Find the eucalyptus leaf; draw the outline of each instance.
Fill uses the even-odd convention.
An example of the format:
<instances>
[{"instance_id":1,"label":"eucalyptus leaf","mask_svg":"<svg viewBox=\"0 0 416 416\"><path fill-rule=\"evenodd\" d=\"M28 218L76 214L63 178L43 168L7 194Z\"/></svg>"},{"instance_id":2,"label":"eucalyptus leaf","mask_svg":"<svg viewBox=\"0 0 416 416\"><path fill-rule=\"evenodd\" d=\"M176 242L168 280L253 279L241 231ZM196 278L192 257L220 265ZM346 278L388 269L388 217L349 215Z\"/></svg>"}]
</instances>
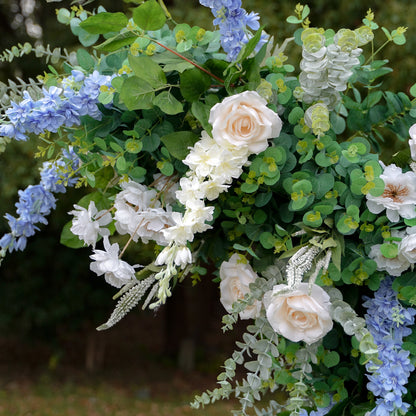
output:
<instances>
[{"instance_id":1,"label":"eucalyptus leaf","mask_svg":"<svg viewBox=\"0 0 416 416\"><path fill-rule=\"evenodd\" d=\"M189 147L192 147L199 139L199 137L193 133L189 131L178 131L161 137L161 141L166 147L171 155L177 159L182 160L186 157L189 152Z\"/></svg>"},{"instance_id":2,"label":"eucalyptus leaf","mask_svg":"<svg viewBox=\"0 0 416 416\"><path fill-rule=\"evenodd\" d=\"M80 27L86 31L92 34L104 34L110 32L117 32L126 27L128 19L124 13L118 12L117 13L103 12L89 17L85 20L80 23Z\"/></svg>"},{"instance_id":3,"label":"eucalyptus leaf","mask_svg":"<svg viewBox=\"0 0 416 416\"><path fill-rule=\"evenodd\" d=\"M192 102L198 100L201 95L208 89L211 84L211 78L206 74L197 68L193 68L185 71L180 74L180 90L185 100Z\"/></svg>"},{"instance_id":4,"label":"eucalyptus leaf","mask_svg":"<svg viewBox=\"0 0 416 416\"><path fill-rule=\"evenodd\" d=\"M153 87L147 82L141 78L133 76L124 80L121 90L120 95L121 99L129 110L145 109L149 109L153 107L153 102L155 95Z\"/></svg>"},{"instance_id":5,"label":"eucalyptus leaf","mask_svg":"<svg viewBox=\"0 0 416 416\"><path fill-rule=\"evenodd\" d=\"M135 75L136 76L142 79L156 89L165 86L167 82L165 74L160 66L156 63L150 58L146 56L137 56L129 55L128 58L129 63Z\"/></svg>"},{"instance_id":6,"label":"eucalyptus leaf","mask_svg":"<svg viewBox=\"0 0 416 416\"><path fill-rule=\"evenodd\" d=\"M183 112L183 106L173 95L173 94L168 91L163 91L154 98L153 104L157 106L165 113L170 115L174 115Z\"/></svg>"},{"instance_id":7,"label":"eucalyptus leaf","mask_svg":"<svg viewBox=\"0 0 416 416\"><path fill-rule=\"evenodd\" d=\"M166 17L165 13L162 8L156 0L149 0L144 3L138 7L133 10L133 20L141 29L149 31L155 31L162 28L166 21Z\"/></svg>"}]
</instances>

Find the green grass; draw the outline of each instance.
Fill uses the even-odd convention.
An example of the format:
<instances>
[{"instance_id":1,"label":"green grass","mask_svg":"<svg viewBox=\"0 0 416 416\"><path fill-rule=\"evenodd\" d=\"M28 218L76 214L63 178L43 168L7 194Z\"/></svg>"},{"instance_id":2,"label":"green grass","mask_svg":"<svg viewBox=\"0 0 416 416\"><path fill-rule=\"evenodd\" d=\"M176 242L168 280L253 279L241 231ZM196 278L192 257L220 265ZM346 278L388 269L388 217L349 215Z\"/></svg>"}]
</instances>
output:
<instances>
[{"instance_id":1,"label":"green grass","mask_svg":"<svg viewBox=\"0 0 416 416\"><path fill-rule=\"evenodd\" d=\"M72 382L56 382L52 380L42 380L38 382L15 382L7 384L0 389L0 416L199 416L225 416L230 415L234 404L227 402L222 402L211 405L202 410L192 410L188 404L193 396L187 392L187 397L172 395L172 391L167 395L158 393L157 397L151 397L140 398L149 394L146 389L141 388L113 386L107 383L91 384L76 384Z\"/></svg>"}]
</instances>

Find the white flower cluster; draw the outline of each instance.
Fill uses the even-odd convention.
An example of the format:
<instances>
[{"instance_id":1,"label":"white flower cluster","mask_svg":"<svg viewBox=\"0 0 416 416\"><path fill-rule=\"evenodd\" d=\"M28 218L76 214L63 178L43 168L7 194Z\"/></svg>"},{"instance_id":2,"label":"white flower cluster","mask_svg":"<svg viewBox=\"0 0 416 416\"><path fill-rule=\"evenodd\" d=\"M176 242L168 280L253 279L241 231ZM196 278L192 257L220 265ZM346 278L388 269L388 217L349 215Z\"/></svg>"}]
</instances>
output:
<instances>
[{"instance_id":1,"label":"white flower cluster","mask_svg":"<svg viewBox=\"0 0 416 416\"><path fill-rule=\"evenodd\" d=\"M303 43L302 54L302 59L300 64L301 72L299 78L300 84L303 91L302 97L302 101L309 104L320 101L326 104L330 110L334 109L340 99L339 92L344 91L347 87L347 82L352 74L352 68L360 63L358 58L363 49L357 48L371 40L358 35L358 31L353 31L346 29L342 29L337 32L333 39L333 44L325 46L326 39L323 30L314 28L307 28L302 33L301 39Z\"/></svg>"},{"instance_id":2,"label":"white flower cluster","mask_svg":"<svg viewBox=\"0 0 416 416\"><path fill-rule=\"evenodd\" d=\"M191 148L189 153L183 162L190 168L185 177L180 180L180 189L176 193L177 200L185 206L185 214L173 213L174 225L162 231L169 245L157 257L155 265L166 265L155 277L159 280L158 302L152 305L154 307L163 302L170 294L169 282L172 276L176 274L175 265L183 268L192 261L192 254L187 246L187 242L192 242L196 233L204 232L212 227L206 223L213 219L214 207L205 206L205 199L211 201L218 198L219 194L227 190L233 180L241 175L243 166L248 163L249 154L257 154L266 149L268 145L268 139L279 136L282 126L282 121L276 113L267 107L267 101L260 97L259 93L252 91L247 91L226 98L211 109L209 121L212 126L212 138L205 130L201 134L201 139Z\"/></svg>"},{"instance_id":3,"label":"white flower cluster","mask_svg":"<svg viewBox=\"0 0 416 416\"><path fill-rule=\"evenodd\" d=\"M104 236L104 250L94 250L94 254L90 256L93 261L90 265L90 269L99 276L104 275L106 282L113 286L120 288L125 284L130 282L134 279L135 271L134 267L119 258L119 245L116 243L110 244L108 237Z\"/></svg>"},{"instance_id":4,"label":"white flower cluster","mask_svg":"<svg viewBox=\"0 0 416 416\"><path fill-rule=\"evenodd\" d=\"M84 241L85 244L95 246L98 236L108 236L110 233L108 229L102 226L108 225L112 220L111 214L107 211L103 210L98 212L96 207L94 201L90 201L89 205L87 209L75 204L74 206L75 210L68 212L74 216L70 230L73 234L78 236L80 240Z\"/></svg>"},{"instance_id":5,"label":"white flower cluster","mask_svg":"<svg viewBox=\"0 0 416 416\"><path fill-rule=\"evenodd\" d=\"M243 166L248 163L249 154L259 153L267 148L269 138L276 137L280 134L282 123L278 115L267 107L267 102L255 92L247 91L242 93L226 98L211 109L209 121L212 125L212 138L205 130L201 134L201 139L191 148L189 153L183 162L189 167L187 175L180 180L180 189L176 193L177 200L185 206L185 214L174 213L173 218L175 224L163 231L165 237L169 245L160 254L156 260L157 265L173 263L183 265L186 259L191 260L191 254L186 252L186 244L193 241L194 234L204 232L212 227L206 223L213 219L213 207L205 206L205 199L211 201L216 199L220 194L228 189L233 180L241 175Z\"/></svg>"},{"instance_id":6,"label":"white flower cluster","mask_svg":"<svg viewBox=\"0 0 416 416\"><path fill-rule=\"evenodd\" d=\"M90 202L88 210L75 204L76 209L70 212L73 216L71 231L87 244L93 246L94 254L90 256L93 261L89 268L99 276L103 275L108 283L116 287L120 287L134 279L136 266L132 266L120 259L121 255L118 244L110 244L108 237L110 233L109 229L104 227L114 220L117 232L122 235L126 234L130 235L130 240L137 242L140 238L146 244L151 240L160 245L169 244L164 235L163 231L175 224L174 218L178 213L173 212L169 204L175 201L175 195L178 185L170 181L168 177L156 174L154 185L158 191L132 181L125 182L120 185L122 189L115 197L114 207L110 210L98 212L94 202ZM104 236L104 250L96 250L95 245L99 236ZM162 207L161 198L165 203L166 208ZM112 216L110 211L114 211L114 217Z\"/></svg>"},{"instance_id":7,"label":"white flower cluster","mask_svg":"<svg viewBox=\"0 0 416 416\"><path fill-rule=\"evenodd\" d=\"M393 164L385 167L380 177L385 183L384 193L376 198L367 193L367 206L370 211L375 214L380 214L385 208L387 217L392 223L397 223L401 218L408 219L416 219L416 169L403 173L402 169ZM397 255L390 257L385 257L381 250L381 244L377 244L371 247L369 257L375 261L377 265L377 270L381 271L385 271L392 276L399 276L405 271L416 264L416 226L411 227L407 227L405 231L391 230L391 237L395 240L390 243L397 245ZM409 130L410 139L409 146L412 160L416 160L416 123Z\"/></svg>"},{"instance_id":8,"label":"white flower cluster","mask_svg":"<svg viewBox=\"0 0 416 416\"><path fill-rule=\"evenodd\" d=\"M114 216L116 229L120 235L129 234L133 241L137 242L139 238L146 244L151 240L155 241L158 244L164 246L168 244L162 231L174 224L174 214L168 204L165 210L161 204L156 190L150 189L143 185L132 181L121 183L122 191L116 195L114 204L115 212Z\"/></svg>"},{"instance_id":9,"label":"white flower cluster","mask_svg":"<svg viewBox=\"0 0 416 416\"><path fill-rule=\"evenodd\" d=\"M203 232L211 228L209 222L213 220L214 207L205 205L205 199L212 201L229 188L233 180L241 176L243 166L248 163L248 157L253 153L257 154L266 149L270 138L278 137L282 127L282 122L277 114L267 107L267 103L257 92L248 91L226 98L211 109L209 121L212 125L212 137L203 130L200 140L192 147L184 162L190 169L180 181L180 188L168 178L158 175L154 183L155 190L133 181L129 181L121 184L122 190L116 195L114 205L114 218L107 212L98 213L93 201L88 210L75 206L79 210L70 212L75 216L71 231L89 244L95 244L99 235L104 236L104 250L93 250L91 269L98 275L104 274L106 281L118 288L134 279L134 267L120 259L124 251L119 254L119 244L110 244L108 238L109 230L101 227L114 220L117 233L130 235L129 242L141 240L145 244L152 240L164 247L154 262L155 266L164 266L154 277L159 282L158 301L153 306L163 303L170 294L170 278L177 273L176 267L184 268L192 262L192 253L186 244L193 241L195 234ZM170 204L178 200L185 208L185 213L173 212Z\"/></svg>"}]
</instances>

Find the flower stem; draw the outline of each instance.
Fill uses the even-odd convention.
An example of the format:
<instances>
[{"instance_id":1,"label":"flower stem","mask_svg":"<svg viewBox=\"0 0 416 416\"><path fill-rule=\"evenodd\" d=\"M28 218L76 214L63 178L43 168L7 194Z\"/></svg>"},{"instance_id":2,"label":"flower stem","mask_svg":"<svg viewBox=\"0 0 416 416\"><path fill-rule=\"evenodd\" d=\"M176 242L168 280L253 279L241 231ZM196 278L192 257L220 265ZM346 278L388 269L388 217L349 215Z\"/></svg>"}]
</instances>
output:
<instances>
[{"instance_id":1,"label":"flower stem","mask_svg":"<svg viewBox=\"0 0 416 416\"><path fill-rule=\"evenodd\" d=\"M388 39L387 41L386 41L374 52L372 54L367 60L364 65L366 65L371 61L369 60L373 61L375 56L388 44L392 41Z\"/></svg>"},{"instance_id":2,"label":"flower stem","mask_svg":"<svg viewBox=\"0 0 416 416\"><path fill-rule=\"evenodd\" d=\"M200 70L204 72L219 82L223 85L224 84L224 80L220 78L213 74L212 73L196 63L177 52L154 39L150 38L148 38L159 46L160 46L179 57L187 62L191 64Z\"/></svg>"},{"instance_id":3,"label":"flower stem","mask_svg":"<svg viewBox=\"0 0 416 416\"><path fill-rule=\"evenodd\" d=\"M172 16L168 10L163 0L158 0L159 3L165 14L168 19L172 20Z\"/></svg>"}]
</instances>

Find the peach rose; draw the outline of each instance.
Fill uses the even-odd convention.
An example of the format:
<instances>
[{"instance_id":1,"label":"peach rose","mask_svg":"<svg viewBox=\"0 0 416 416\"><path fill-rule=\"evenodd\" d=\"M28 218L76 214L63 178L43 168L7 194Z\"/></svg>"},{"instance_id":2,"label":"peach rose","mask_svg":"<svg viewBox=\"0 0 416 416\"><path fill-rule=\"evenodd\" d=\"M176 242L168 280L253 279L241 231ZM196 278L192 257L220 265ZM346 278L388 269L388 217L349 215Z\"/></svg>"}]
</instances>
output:
<instances>
[{"instance_id":1,"label":"peach rose","mask_svg":"<svg viewBox=\"0 0 416 416\"><path fill-rule=\"evenodd\" d=\"M225 309L230 313L232 312L232 305L237 301L243 299L246 294L250 293L249 285L255 281L258 276L248 263L241 262L241 256L237 254L233 254L228 262L224 261L221 265L220 270L221 283L220 284L220 300ZM259 316L262 305L261 301L255 301L252 305L248 305L239 315L241 319L254 319Z\"/></svg>"},{"instance_id":2,"label":"peach rose","mask_svg":"<svg viewBox=\"0 0 416 416\"><path fill-rule=\"evenodd\" d=\"M275 285L272 290L266 293L263 300L266 310L266 315L269 322L272 327L277 333L294 342L304 341L309 345L319 340L327 334L332 328L333 324L330 312L331 305L329 296L322 288L315 284L311 286L307 283L301 283L291 290L287 285Z\"/></svg>"},{"instance_id":3,"label":"peach rose","mask_svg":"<svg viewBox=\"0 0 416 416\"><path fill-rule=\"evenodd\" d=\"M282 122L279 116L272 110L266 106L267 101L260 96L257 92L251 91L247 91L225 98L222 102L217 104L211 109L210 114L209 121L212 126L212 136L219 145L226 147L246 147L248 152L257 154L265 150L268 146L267 139L279 136L282 126Z\"/></svg>"}]
</instances>

